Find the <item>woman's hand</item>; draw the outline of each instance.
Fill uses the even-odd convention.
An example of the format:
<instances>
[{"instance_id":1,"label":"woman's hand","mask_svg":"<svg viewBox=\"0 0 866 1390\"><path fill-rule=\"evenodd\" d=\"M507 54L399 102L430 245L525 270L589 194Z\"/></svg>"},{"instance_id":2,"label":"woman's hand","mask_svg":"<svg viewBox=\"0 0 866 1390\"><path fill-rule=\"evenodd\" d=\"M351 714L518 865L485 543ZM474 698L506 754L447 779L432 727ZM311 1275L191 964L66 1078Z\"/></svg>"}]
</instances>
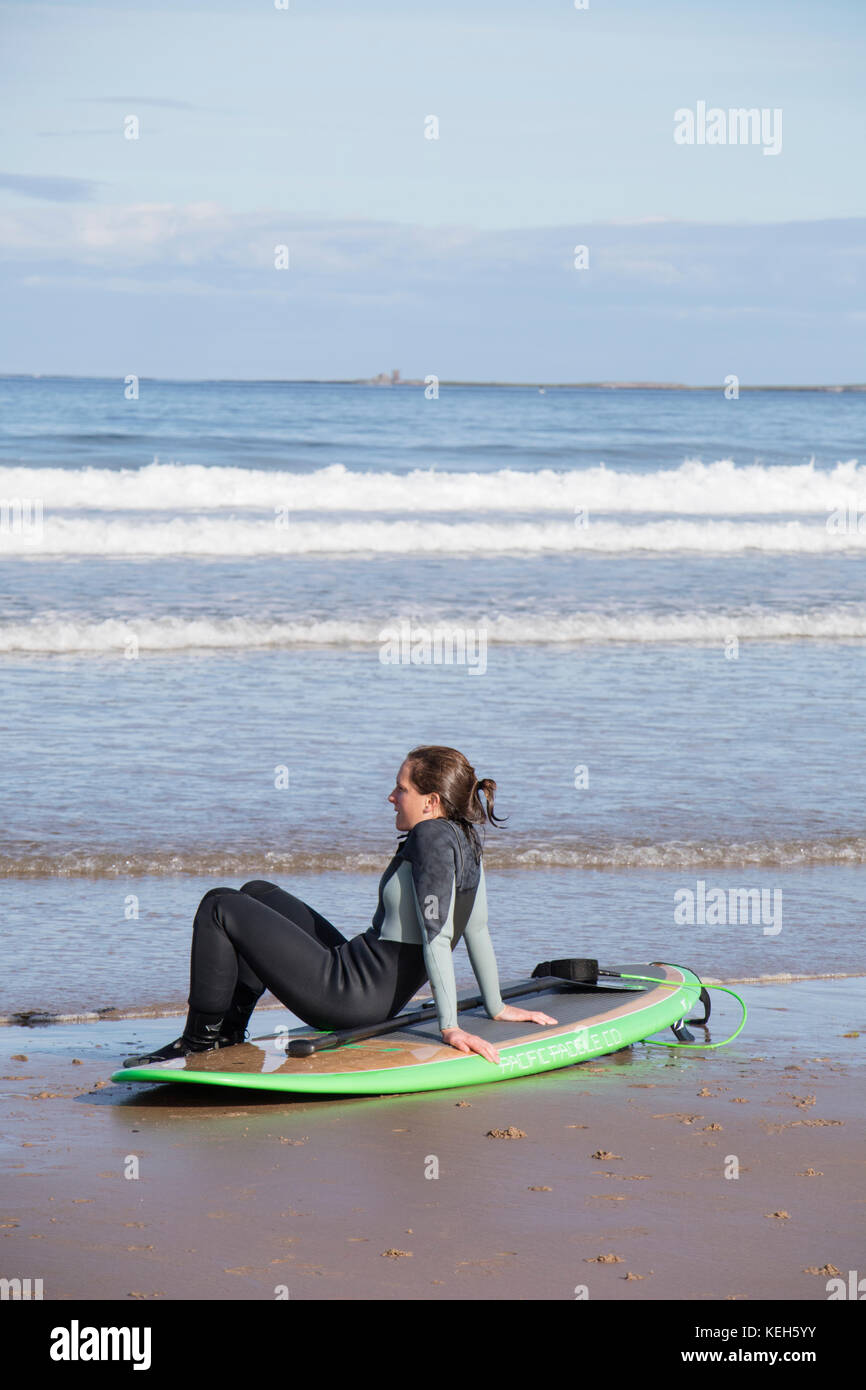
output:
<instances>
[{"instance_id":1,"label":"woman's hand","mask_svg":"<svg viewBox=\"0 0 866 1390\"><path fill-rule=\"evenodd\" d=\"M494 1063L499 1063L499 1051L484 1039L463 1030L457 1027L442 1030L442 1036L446 1044L465 1054L474 1052ZM556 1024L558 1020L542 1012L525 1010L506 1004L500 1013L495 1016L495 1021L522 1022L529 1022L544 1026Z\"/></svg>"},{"instance_id":2,"label":"woman's hand","mask_svg":"<svg viewBox=\"0 0 866 1390\"><path fill-rule=\"evenodd\" d=\"M484 1039L463 1030L458 1027L442 1029L442 1037L446 1044L465 1054L475 1052L491 1062L499 1064L499 1051Z\"/></svg>"},{"instance_id":3,"label":"woman's hand","mask_svg":"<svg viewBox=\"0 0 866 1390\"><path fill-rule=\"evenodd\" d=\"M495 1016L495 1021L524 1022L530 1022L542 1025L550 1025L555 1024L559 1021L543 1013L524 1010L510 1005L505 1005L502 1011Z\"/></svg>"}]
</instances>

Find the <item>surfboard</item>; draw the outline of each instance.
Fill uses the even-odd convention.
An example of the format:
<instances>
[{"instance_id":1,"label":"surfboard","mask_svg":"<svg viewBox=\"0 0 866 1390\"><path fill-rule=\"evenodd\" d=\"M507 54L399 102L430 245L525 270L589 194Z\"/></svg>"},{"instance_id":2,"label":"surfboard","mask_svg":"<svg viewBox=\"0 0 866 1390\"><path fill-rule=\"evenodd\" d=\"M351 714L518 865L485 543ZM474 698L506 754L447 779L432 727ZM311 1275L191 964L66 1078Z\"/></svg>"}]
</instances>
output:
<instances>
[{"instance_id":1,"label":"surfboard","mask_svg":"<svg viewBox=\"0 0 866 1390\"><path fill-rule=\"evenodd\" d=\"M312 1036L314 1030L305 1027L233 1046L148 1065L121 1069L111 1076L114 1082L189 1083L306 1094L377 1095L408 1093L498 1082L545 1072L602 1056L646 1039L684 1019L700 997L701 981L692 971L674 964L618 965L623 975L644 975L659 983L592 985L553 982L550 988L508 998L509 1003L556 1017L556 1025L496 1022L480 1007L460 1012L460 1026L492 1043L500 1053L497 1065L475 1054L461 1054L443 1043L435 1018L299 1059L286 1055L289 1039Z\"/></svg>"}]
</instances>

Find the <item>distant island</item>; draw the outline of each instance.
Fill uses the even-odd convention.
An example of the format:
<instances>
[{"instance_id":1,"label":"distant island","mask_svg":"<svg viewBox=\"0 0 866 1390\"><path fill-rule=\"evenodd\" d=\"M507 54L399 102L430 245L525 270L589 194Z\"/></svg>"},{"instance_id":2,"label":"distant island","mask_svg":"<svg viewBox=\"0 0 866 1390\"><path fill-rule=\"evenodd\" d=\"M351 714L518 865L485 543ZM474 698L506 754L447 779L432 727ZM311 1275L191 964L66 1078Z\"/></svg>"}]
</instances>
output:
<instances>
[{"instance_id":1,"label":"distant island","mask_svg":"<svg viewBox=\"0 0 866 1390\"><path fill-rule=\"evenodd\" d=\"M532 389L544 392L556 390L626 390L715 392L724 391L726 383L722 381L707 385L688 385L680 383L645 381L556 382L478 381L435 378L439 387L479 387L509 389ZM320 385L355 385L385 387L426 387L429 379L403 378L397 368L388 373L384 372L369 378L205 378L141 376L140 381L162 381L194 383ZM830 384L748 384L738 383L738 392L754 391L843 393L848 392L866 392L866 383ZM114 381L113 377L66 373L0 373L0 380L43 380Z\"/></svg>"},{"instance_id":2,"label":"distant island","mask_svg":"<svg viewBox=\"0 0 866 1390\"><path fill-rule=\"evenodd\" d=\"M688 385L679 383L644 381L562 383L554 382L459 381L439 379L439 386L494 387L548 390L626 390L707 391L724 390L725 382L712 385ZM389 373L383 372L374 377L358 379L338 379L311 381L302 384L342 384L384 386L426 386L425 379L402 378L399 369L394 369ZM866 392L866 384L824 385L738 385L738 391L813 391L839 393L847 391Z\"/></svg>"}]
</instances>

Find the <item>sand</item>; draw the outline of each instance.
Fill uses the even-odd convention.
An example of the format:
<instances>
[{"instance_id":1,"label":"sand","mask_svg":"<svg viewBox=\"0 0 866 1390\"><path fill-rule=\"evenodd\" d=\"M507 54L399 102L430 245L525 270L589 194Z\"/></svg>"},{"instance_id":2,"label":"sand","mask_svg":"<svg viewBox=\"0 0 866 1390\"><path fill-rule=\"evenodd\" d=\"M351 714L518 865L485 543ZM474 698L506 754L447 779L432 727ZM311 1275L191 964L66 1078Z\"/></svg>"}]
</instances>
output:
<instances>
[{"instance_id":1,"label":"sand","mask_svg":"<svg viewBox=\"0 0 866 1390\"><path fill-rule=\"evenodd\" d=\"M846 982L849 999L824 1036L793 1048L783 1031L773 1051L767 1045L775 1010L788 1030L797 986L751 989L752 1025L729 1049L692 1053L637 1048L544 1076L419 1096L312 1101L206 1088L114 1084L107 1079L134 1042L165 1041L179 1032L176 1020L0 1030L4 1192L0 1222L0 1276L42 1278L45 1300L371 1300L827 1300L829 1270L866 1272L862 1036L845 1038L862 1018L862 982ZM264 1013L266 1027L285 1015Z\"/></svg>"}]
</instances>

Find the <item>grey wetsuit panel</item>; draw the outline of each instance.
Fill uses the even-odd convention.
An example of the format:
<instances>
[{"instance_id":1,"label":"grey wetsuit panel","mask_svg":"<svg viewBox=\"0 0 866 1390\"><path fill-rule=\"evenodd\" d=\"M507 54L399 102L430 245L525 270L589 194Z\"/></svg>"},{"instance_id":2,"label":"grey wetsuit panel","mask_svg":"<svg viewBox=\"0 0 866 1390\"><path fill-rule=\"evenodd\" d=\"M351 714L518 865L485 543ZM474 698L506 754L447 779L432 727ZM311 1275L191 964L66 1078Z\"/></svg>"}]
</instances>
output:
<instances>
[{"instance_id":1,"label":"grey wetsuit panel","mask_svg":"<svg viewBox=\"0 0 866 1390\"><path fill-rule=\"evenodd\" d=\"M453 948L463 936L487 1012L491 1018L503 1008L496 964L488 928L486 890L483 865L460 827L447 819L435 818L419 822L405 837L380 882L378 906L371 925L380 939L421 946L441 1029L457 1026L456 989L452 957Z\"/></svg>"}]
</instances>

